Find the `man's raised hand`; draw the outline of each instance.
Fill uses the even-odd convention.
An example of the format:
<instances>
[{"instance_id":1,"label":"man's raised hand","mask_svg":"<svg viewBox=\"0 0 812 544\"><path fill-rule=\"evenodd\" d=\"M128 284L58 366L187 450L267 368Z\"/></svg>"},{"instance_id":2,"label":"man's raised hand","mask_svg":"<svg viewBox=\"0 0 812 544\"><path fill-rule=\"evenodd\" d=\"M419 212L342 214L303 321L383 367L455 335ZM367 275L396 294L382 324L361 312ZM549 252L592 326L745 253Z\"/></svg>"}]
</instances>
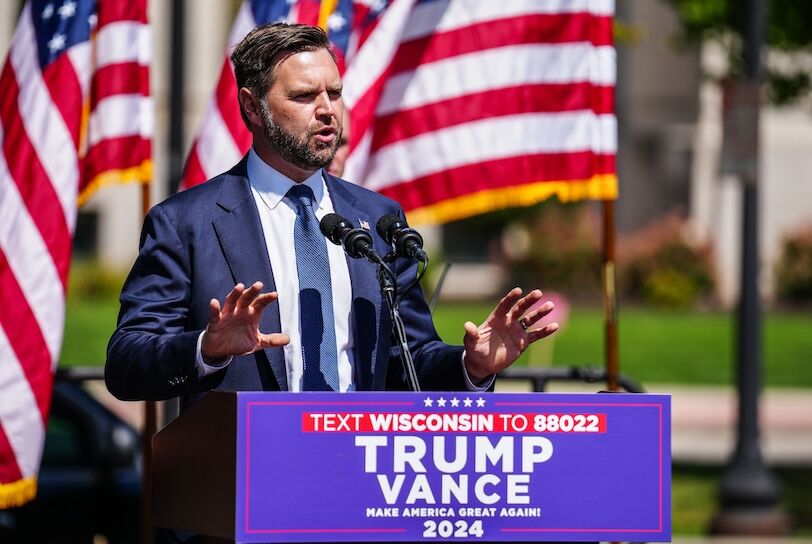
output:
<instances>
[{"instance_id":1,"label":"man's raised hand","mask_svg":"<svg viewBox=\"0 0 812 544\"><path fill-rule=\"evenodd\" d=\"M560 326L554 322L538 328L533 327L554 309L553 303L549 301L537 309L528 312L532 306L541 300L542 294L540 290L533 290L523 298L521 288L514 288L501 300L485 321L478 327L470 321L464 324L465 334L463 342L465 349L465 365L470 376L478 380L484 379L488 376L500 372L512 364L525 350L530 344L555 332Z\"/></svg>"},{"instance_id":2,"label":"man's raised hand","mask_svg":"<svg viewBox=\"0 0 812 544\"><path fill-rule=\"evenodd\" d=\"M261 293L264 284L258 281L247 288L240 282L227 295L221 308L220 302L215 298L210 301L210 319L202 339L201 348L202 354L207 360L252 353L261 349L284 346L289 342L288 334L274 333L267 334L259 331L259 323L263 310L278 298L277 292Z\"/></svg>"}]
</instances>

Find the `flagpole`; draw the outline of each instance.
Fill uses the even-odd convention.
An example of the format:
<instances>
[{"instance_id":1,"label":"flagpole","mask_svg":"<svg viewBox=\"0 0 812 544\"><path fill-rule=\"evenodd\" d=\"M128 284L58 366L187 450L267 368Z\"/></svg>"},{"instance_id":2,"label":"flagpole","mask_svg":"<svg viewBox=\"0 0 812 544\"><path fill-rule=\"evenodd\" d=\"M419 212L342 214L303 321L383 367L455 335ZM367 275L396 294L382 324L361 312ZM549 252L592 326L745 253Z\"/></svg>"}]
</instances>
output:
<instances>
[{"instance_id":1,"label":"flagpole","mask_svg":"<svg viewBox=\"0 0 812 544\"><path fill-rule=\"evenodd\" d=\"M605 360L607 383L607 390L612 391L619 391L618 381L619 367L617 332L617 321L618 313L616 287L615 248L615 212L613 200L602 200L602 207L602 232L603 236L602 251L602 258L603 296L605 316L604 328L605 332Z\"/></svg>"}]
</instances>

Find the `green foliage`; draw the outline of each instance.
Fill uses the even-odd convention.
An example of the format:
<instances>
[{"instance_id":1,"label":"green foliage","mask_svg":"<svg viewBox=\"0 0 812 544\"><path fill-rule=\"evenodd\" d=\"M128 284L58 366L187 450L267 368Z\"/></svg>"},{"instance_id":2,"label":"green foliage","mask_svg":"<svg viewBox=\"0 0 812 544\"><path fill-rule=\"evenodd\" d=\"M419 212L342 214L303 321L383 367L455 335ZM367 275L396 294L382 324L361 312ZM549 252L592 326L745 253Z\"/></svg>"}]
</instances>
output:
<instances>
[{"instance_id":1,"label":"green foliage","mask_svg":"<svg viewBox=\"0 0 812 544\"><path fill-rule=\"evenodd\" d=\"M783 53L784 58L776 62L767 62L767 82L769 99L776 104L787 104L799 100L812 90L812 83L801 58L812 51L812 2L793 0L769 0L766 16L766 44L771 51ZM739 0L663 0L674 8L682 26L682 39L691 43L700 43L706 41L718 41L724 44L728 53L729 73L718 75L723 78L741 76L744 70L743 46L747 13L747 5Z\"/></svg>"},{"instance_id":2,"label":"green foliage","mask_svg":"<svg viewBox=\"0 0 812 544\"><path fill-rule=\"evenodd\" d=\"M563 205L555 201L548 201L538 208L537 213L517 223L527 246L526 250L513 255L508 247L504 259L509 263L512 283L525 288L541 288L565 293L574 298L597 297L600 292L601 279L600 236L599 216L596 208L587 203Z\"/></svg>"},{"instance_id":3,"label":"green foliage","mask_svg":"<svg viewBox=\"0 0 812 544\"><path fill-rule=\"evenodd\" d=\"M697 285L688 273L669 267L659 269L654 269L644 278L643 293L646 300L658 306L669 308L679 308L692 306L697 297Z\"/></svg>"},{"instance_id":4,"label":"green foliage","mask_svg":"<svg viewBox=\"0 0 812 544\"><path fill-rule=\"evenodd\" d=\"M625 298L641 301L668 308L692 308L701 297L707 297L713 292L714 278L711 262L711 247L692 243L685 235L685 224L679 217L671 215L664 218L622 239L619 245L618 264L619 270L618 279L620 292Z\"/></svg>"},{"instance_id":5,"label":"green foliage","mask_svg":"<svg viewBox=\"0 0 812 544\"><path fill-rule=\"evenodd\" d=\"M68 296L75 298L106 299L117 299L119 295L126 276L122 273L113 271L95 262L89 261L77 261L72 264L69 276L68 289Z\"/></svg>"},{"instance_id":6,"label":"green foliage","mask_svg":"<svg viewBox=\"0 0 812 544\"><path fill-rule=\"evenodd\" d=\"M786 302L795 303L807 303L812 302L812 227L808 227L788 235L783 241L781 255L775 267L775 277L776 287L779 298Z\"/></svg>"}]
</instances>

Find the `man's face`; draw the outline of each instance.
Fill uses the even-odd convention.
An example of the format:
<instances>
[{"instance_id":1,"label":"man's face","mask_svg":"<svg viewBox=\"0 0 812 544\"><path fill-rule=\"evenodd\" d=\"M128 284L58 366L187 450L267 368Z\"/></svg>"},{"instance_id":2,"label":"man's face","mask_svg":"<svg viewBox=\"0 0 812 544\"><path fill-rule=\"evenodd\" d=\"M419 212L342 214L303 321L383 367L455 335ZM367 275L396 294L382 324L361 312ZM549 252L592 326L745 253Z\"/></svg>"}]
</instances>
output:
<instances>
[{"instance_id":1,"label":"man's face","mask_svg":"<svg viewBox=\"0 0 812 544\"><path fill-rule=\"evenodd\" d=\"M312 172L329 164L333 158L340 143L342 128L343 104L341 96L342 85L336 64L327 50L320 49L315 51L296 53L281 61L276 67L275 78L265 100L260 100L260 106L265 144L285 162L303 172Z\"/></svg>"}]
</instances>

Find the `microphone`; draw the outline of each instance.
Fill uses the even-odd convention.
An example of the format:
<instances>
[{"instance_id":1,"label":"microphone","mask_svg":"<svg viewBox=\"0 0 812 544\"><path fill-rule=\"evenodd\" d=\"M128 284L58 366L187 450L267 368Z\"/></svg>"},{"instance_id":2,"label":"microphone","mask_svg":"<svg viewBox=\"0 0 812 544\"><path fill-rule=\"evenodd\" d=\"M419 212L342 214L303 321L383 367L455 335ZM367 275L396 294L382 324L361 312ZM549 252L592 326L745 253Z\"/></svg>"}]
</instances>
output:
<instances>
[{"instance_id":1,"label":"microphone","mask_svg":"<svg viewBox=\"0 0 812 544\"><path fill-rule=\"evenodd\" d=\"M380 218L376 226L377 233L390 245L394 246L397 256L410 257L416 259L421 262L426 263L428 259L426 252L422 249L423 241L422 236L415 230L409 227L406 221L395 215L389 214Z\"/></svg>"},{"instance_id":2,"label":"microphone","mask_svg":"<svg viewBox=\"0 0 812 544\"><path fill-rule=\"evenodd\" d=\"M334 244L343 246L347 254L354 258L358 258L365 257L371 261L377 263L381 261L380 257L374 252L372 236L365 230L360 228L355 228L343 217L335 213L331 213L324 216L320 222L320 229L323 235Z\"/></svg>"}]
</instances>

